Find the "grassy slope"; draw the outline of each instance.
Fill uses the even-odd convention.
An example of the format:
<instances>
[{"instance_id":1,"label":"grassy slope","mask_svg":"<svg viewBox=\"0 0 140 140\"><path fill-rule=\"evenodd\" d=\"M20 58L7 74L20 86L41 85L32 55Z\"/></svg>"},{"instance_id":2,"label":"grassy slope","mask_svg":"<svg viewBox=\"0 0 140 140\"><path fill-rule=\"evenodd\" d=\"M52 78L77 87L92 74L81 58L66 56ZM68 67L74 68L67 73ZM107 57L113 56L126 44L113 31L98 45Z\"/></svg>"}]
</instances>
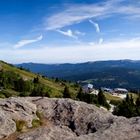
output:
<instances>
[{"instance_id":1,"label":"grassy slope","mask_svg":"<svg viewBox=\"0 0 140 140\"><path fill-rule=\"evenodd\" d=\"M115 96L114 96L109 93L104 93L104 94L106 98L106 99L110 101L111 100L120 101L124 100L119 97ZM135 102L138 96L137 94L133 93L129 93L129 96L131 96L131 94L134 100Z\"/></svg>"},{"instance_id":2,"label":"grassy slope","mask_svg":"<svg viewBox=\"0 0 140 140\"><path fill-rule=\"evenodd\" d=\"M104 94L106 98L106 99L110 101L111 100L121 101L122 99L120 97L114 96L109 93L104 93Z\"/></svg>"},{"instance_id":3,"label":"grassy slope","mask_svg":"<svg viewBox=\"0 0 140 140\"><path fill-rule=\"evenodd\" d=\"M46 78L40 77L40 82L45 85L49 87L49 89L50 87L52 91L52 95L50 96L55 97L59 96L58 97L62 95L62 92L64 88L64 85L59 82L56 83L54 80ZM38 75L36 74L34 74L34 73L23 70L21 70L17 68L12 65L6 63L2 61L0 61L0 66L1 66L3 70L8 71L15 71L13 72L17 73L25 79L31 80L32 79ZM77 89L76 89L71 85L73 84L68 83L64 83L69 87L71 93L72 92L74 95L77 91Z\"/></svg>"}]
</instances>

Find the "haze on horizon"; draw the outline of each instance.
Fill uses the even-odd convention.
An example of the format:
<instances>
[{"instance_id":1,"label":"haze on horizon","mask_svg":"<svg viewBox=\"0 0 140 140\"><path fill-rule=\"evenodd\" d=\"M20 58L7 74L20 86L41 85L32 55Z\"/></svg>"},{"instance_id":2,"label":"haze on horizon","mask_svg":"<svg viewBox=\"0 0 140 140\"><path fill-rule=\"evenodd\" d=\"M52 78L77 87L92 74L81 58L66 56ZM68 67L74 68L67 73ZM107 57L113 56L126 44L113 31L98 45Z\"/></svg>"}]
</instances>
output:
<instances>
[{"instance_id":1,"label":"haze on horizon","mask_svg":"<svg viewBox=\"0 0 140 140\"><path fill-rule=\"evenodd\" d=\"M72 63L89 61L104 60L114 60L127 59L140 60L140 25L139 27L140 19L140 0L131 1L133 0L95 0L93 3L93 0L24 0L0 0L0 20L1 18L0 27L0 59L12 63L32 62L45 63Z\"/></svg>"}]
</instances>

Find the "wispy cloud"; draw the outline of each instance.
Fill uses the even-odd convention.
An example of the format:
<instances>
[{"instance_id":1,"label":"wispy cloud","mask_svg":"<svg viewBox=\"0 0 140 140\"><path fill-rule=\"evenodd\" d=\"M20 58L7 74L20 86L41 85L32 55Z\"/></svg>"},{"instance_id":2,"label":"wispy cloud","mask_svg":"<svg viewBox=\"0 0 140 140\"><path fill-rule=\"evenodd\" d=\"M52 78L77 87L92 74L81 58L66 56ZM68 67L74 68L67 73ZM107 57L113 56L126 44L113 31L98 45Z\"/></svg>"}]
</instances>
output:
<instances>
[{"instance_id":1,"label":"wispy cloud","mask_svg":"<svg viewBox=\"0 0 140 140\"><path fill-rule=\"evenodd\" d=\"M97 33L100 33L100 29L99 24L93 21L94 20L89 20L89 21L95 28Z\"/></svg>"},{"instance_id":2,"label":"wispy cloud","mask_svg":"<svg viewBox=\"0 0 140 140\"><path fill-rule=\"evenodd\" d=\"M105 2L101 2L97 4L93 4L87 5L89 4L77 5L72 5L68 7L67 7L61 12L55 14L51 16L46 18L45 23L45 29L48 30L52 30L59 29L63 27L75 24L77 24L85 20L93 19L104 18L111 16L112 16L115 14L122 14L124 18L128 17L133 18L140 18L140 5L137 4L137 2L134 2L134 4L125 3L124 2L122 6L121 2L126 1L124 0L108 0Z\"/></svg>"},{"instance_id":3,"label":"wispy cloud","mask_svg":"<svg viewBox=\"0 0 140 140\"><path fill-rule=\"evenodd\" d=\"M103 42L103 38L100 38L99 40L99 44L102 44Z\"/></svg>"},{"instance_id":4,"label":"wispy cloud","mask_svg":"<svg viewBox=\"0 0 140 140\"><path fill-rule=\"evenodd\" d=\"M79 35L84 36L86 33L78 31L77 29L74 33L77 35Z\"/></svg>"},{"instance_id":5,"label":"wispy cloud","mask_svg":"<svg viewBox=\"0 0 140 140\"><path fill-rule=\"evenodd\" d=\"M41 35L35 39L27 40L21 40L18 42L16 42L18 43L14 45L14 47L15 49L20 48L24 46L32 43L37 42L43 39L43 36Z\"/></svg>"},{"instance_id":6,"label":"wispy cloud","mask_svg":"<svg viewBox=\"0 0 140 140\"><path fill-rule=\"evenodd\" d=\"M72 31L71 29L70 31L70 29L66 31L63 31L59 29L57 30L56 31L64 35L75 39L79 38L75 35L74 34Z\"/></svg>"},{"instance_id":7,"label":"wispy cloud","mask_svg":"<svg viewBox=\"0 0 140 140\"><path fill-rule=\"evenodd\" d=\"M92 4L93 5L74 5L69 7L65 10L59 13L53 15L48 18L48 16L45 22L46 28L46 30L52 30L59 29L66 26L74 24L79 23L87 19L94 18L92 17L97 17L103 15L107 12L106 7L96 5Z\"/></svg>"}]
</instances>

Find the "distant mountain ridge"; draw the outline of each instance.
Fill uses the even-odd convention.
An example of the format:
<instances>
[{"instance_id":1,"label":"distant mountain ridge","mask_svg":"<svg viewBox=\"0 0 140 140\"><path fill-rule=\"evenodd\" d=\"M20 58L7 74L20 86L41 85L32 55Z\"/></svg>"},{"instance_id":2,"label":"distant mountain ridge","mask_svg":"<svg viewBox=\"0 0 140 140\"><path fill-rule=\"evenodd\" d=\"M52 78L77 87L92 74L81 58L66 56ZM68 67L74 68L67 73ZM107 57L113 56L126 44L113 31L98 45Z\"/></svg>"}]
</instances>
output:
<instances>
[{"instance_id":1,"label":"distant mountain ridge","mask_svg":"<svg viewBox=\"0 0 140 140\"><path fill-rule=\"evenodd\" d=\"M47 64L27 63L19 64L16 66L20 67L22 66L23 67L32 71L32 72L39 73L40 73L49 77L56 77L68 80L77 81L81 81L93 83L95 87L102 87L102 86L114 88L115 87L121 87L131 89L140 89L140 61L138 60L111 60L109 61L101 61L89 62L73 64L66 63L64 64Z\"/></svg>"}]
</instances>

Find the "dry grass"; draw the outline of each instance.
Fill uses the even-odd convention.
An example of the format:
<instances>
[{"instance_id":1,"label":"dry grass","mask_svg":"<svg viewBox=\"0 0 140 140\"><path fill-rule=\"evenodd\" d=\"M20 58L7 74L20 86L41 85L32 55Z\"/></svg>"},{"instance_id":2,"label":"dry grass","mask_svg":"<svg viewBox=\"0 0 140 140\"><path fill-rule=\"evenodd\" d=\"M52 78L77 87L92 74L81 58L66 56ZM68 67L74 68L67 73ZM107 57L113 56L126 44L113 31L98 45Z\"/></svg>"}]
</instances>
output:
<instances>
[{"instance_id":1,"label":"dry grass","mask_svg":"<svg viewBox=\"0 0 140 140\"><path fill-rule=\"evenodd\" d=\"M104 94L106 98L106 99L110 101L111 100L121 101L122 99L120 97L114 96L109 93L104 93Z\"/></svg>"}]
</instances>

